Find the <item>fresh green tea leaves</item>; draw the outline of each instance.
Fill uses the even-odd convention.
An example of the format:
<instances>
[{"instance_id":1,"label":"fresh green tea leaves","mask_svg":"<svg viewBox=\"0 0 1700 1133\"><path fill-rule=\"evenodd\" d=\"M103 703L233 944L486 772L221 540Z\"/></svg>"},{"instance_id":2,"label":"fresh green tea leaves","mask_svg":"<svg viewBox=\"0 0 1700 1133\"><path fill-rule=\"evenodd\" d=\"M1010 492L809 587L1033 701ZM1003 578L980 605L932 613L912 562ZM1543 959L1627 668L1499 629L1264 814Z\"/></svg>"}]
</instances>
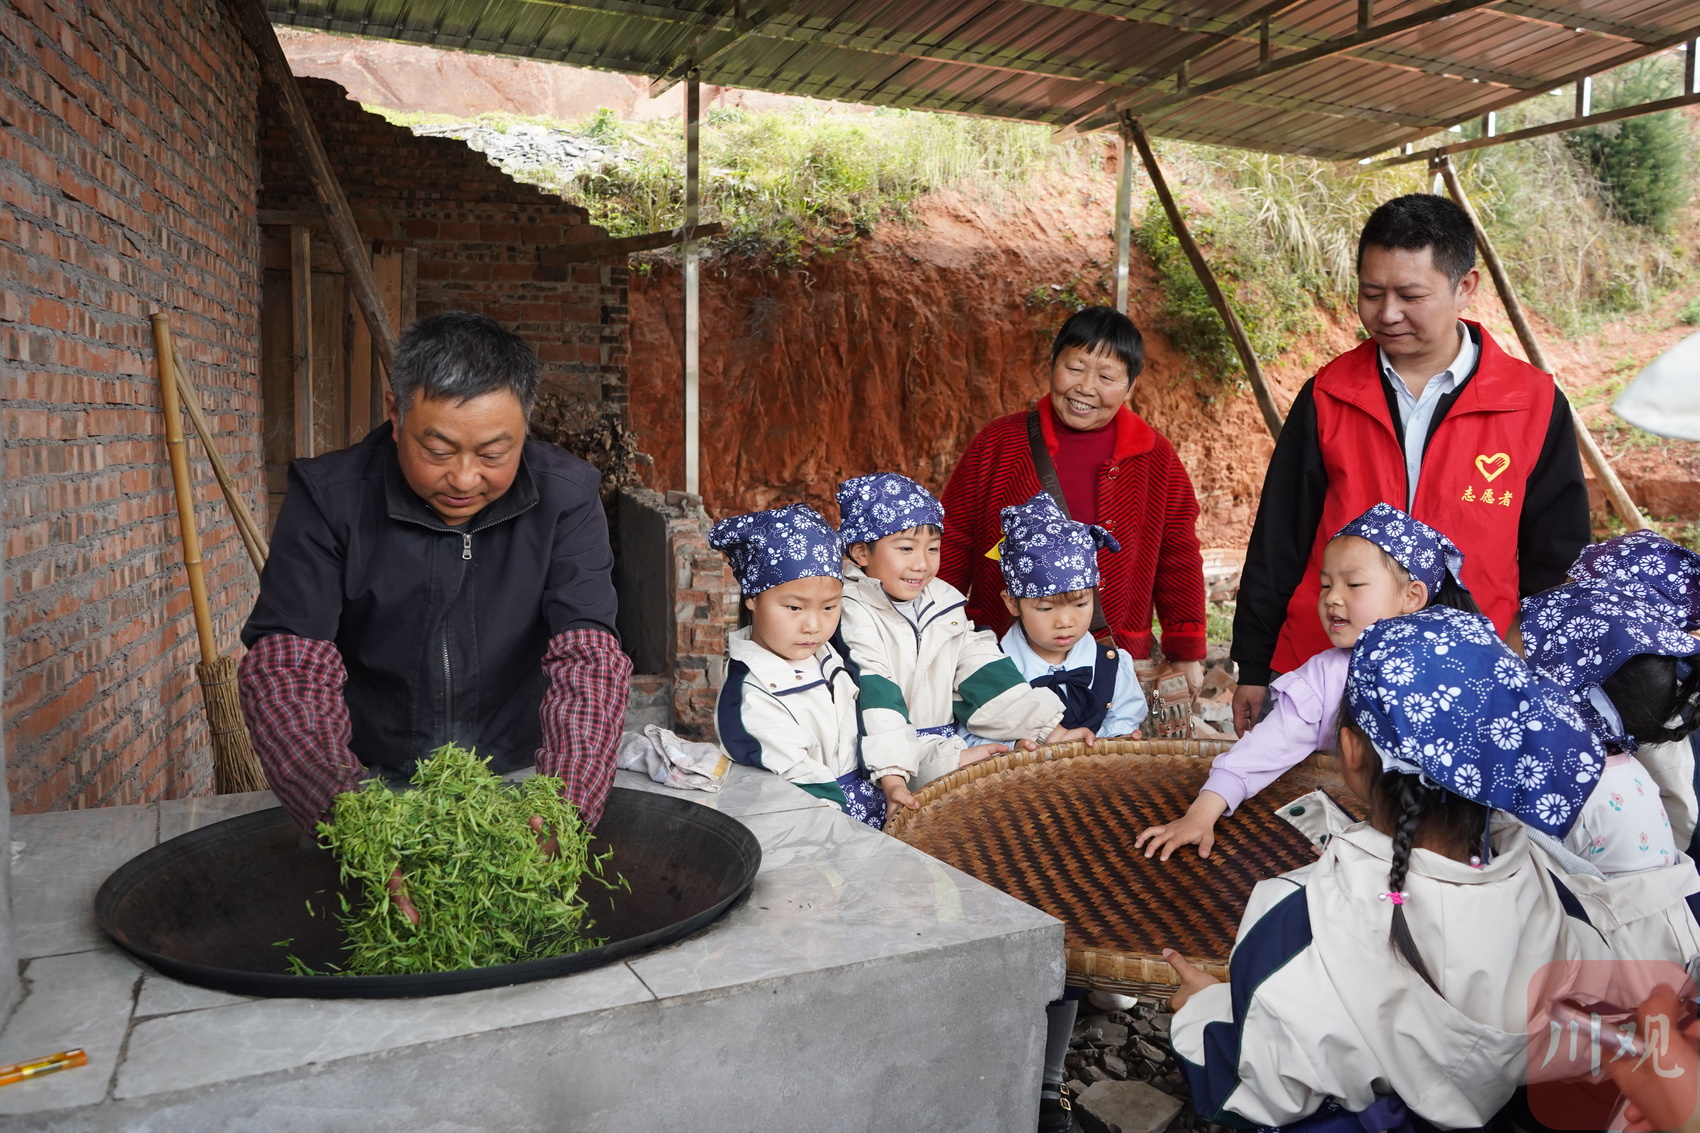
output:
<instances>
[{"instance_id":1,"label":"fresh green tea leaves","mask_svg":"<svg viewBox=\"0 0 1700 1133\"><path fill-rule=\"evenodd\" d=\"M573 804L562 799L560 778L536 775L515 786L504 782L472 751L450 743L419 763L411 790L395 792L377 780L337 797L331 821L318 827L322 844L337 856L344 882L358 891L354 902L342 900L347 956L339 971L357 975L441 972L539 959L595 947L604 941L584 935L592 928L579 887L585 877L612 888L622 885L602 878L608 854L591 855L592 833ZM419 916L413 925L391 893L390 882L399 867L402 891ZM316 974L295 956L289 958L293 974ZM552 835L558 847L554 856L547 856L538 843ZM542 819L542 836L531 826L533 817Z\"/></svg>"}]
</instances>

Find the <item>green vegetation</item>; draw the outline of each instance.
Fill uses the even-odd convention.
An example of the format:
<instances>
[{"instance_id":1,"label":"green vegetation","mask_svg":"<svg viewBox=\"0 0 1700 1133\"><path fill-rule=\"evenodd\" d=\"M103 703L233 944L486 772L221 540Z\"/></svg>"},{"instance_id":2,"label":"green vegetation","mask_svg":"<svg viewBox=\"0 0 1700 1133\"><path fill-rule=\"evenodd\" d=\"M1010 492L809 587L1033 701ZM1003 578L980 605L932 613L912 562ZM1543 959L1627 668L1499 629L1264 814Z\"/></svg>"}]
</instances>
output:
<instances>
[{"instance_id":1,"label":"green vegetation","mask_svg":"<svg viewBox=\"0 0 1700 1133\"><path fill-rule=\"evenodd\" d=\"M1679 211L1693 197L1692 138L1688 124L1679 112L1669 111L1564 134L1566 143L1598 179L1610 209L1621 221L1669 234ZM1605 110L1663 99L1680 93L1680 74L1673 57L1652 57L1619 69L1602 79L1598 109Z\"/></svg>"},{"instance_id":2,"label":"green vegetation","mask_svg":"<svg viewBox=\"0 0 1700 1133\"><path fill-rule=\"evenodd\" d=\"M971 181L979 193L1018 192L1039 175L1097 166L1101 147L1089 141L1054 148L1044 127L897 110L837 114L808 109L781 113L711 110L701 128L704 193L703 220L726 224L731 247L768 253L787 263L847 246L882 220L910 220L910 205L922 194ZM583 133L618 149L619 158L600 171L579 176L561 191L589 209L592 221L618 236L677 226L683 211L683 138L676 122L622 123L603 110L580 126Z\"/></svg>"},{"instance_id":3,"label":"green vegetation","mask_svg":"<svg viewBox=\"0 0 1700 1133\"><path fill-rule=\"evenodd\" d=\"M359 889L352 907L345 900L341 918L347 933L347 957L339 971L358 975L436 972L505 964L584 950L603 943L588 936L587 904L578 891L585 878L609 885L601 876L608 855L590 854L591 833L574 805L561 799L559 778L536 775L513 787L501 781L474 752L449 744L419 763L413 778L414 789L397 793L378 780L337 797L331 821L318 827L322 843L336 855L344 881ZM391 879L399 869L406 897L419 914L413 925L390 894ZM546 833L557 843L554 855L545 854L538 843ZM315 974L297 959L289 958L296 974Z\"/></svg>"},{"instance_id":4,"label":"green vegetation","mask_svg":"<svg viewBox=\"0 0 1700 1133\"><path fill-rule=\"evenodd\" d=\"M1691 326L1700 325L1700 296L1697 296L1682 309L1678 317L1682 324Z\"/></svg>"}]
</instances>

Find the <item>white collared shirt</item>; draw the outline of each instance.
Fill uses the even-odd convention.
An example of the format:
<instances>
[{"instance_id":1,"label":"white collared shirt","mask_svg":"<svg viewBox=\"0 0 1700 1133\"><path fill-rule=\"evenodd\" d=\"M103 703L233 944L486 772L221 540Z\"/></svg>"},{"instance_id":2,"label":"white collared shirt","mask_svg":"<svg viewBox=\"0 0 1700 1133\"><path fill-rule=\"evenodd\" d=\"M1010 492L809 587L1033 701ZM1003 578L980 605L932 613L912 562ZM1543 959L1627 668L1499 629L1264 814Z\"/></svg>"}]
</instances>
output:
<instances>
[{"instance_id":1,"label":"white collared shirt","mask_svg":"<svg viewBox=\"0 0 1700 1133\"><path fill-rule=\"evenodd\" d=\"M1407 512L1413 507L1428 433L1440 400L1453 392L1475 369L1479 348L1465 325L1460 321L1457 326L1462 341L1458 352L1448 368L1430 379L1419 395L1413 394L1406 381L1394 368L1385 353L1378 348L1378 358L1382 370L1395 392L1403 435L1408 487Z\"/></svg>"}]
</instances>

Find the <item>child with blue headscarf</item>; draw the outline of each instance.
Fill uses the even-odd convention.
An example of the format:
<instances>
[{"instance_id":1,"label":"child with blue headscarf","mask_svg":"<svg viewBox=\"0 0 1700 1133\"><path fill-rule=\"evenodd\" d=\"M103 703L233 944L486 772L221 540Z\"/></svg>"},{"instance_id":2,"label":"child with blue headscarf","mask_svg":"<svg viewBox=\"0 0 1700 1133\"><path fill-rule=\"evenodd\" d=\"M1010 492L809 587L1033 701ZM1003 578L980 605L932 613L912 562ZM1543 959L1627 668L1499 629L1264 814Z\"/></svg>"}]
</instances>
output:
<instances>
[{"instance_id":1,"label":"child with blue headscarf","mask_svg":"<svg viewBox=\"0 0 1700 1133\"><path fill-rule=\"evenodd\" d=\"M768 769L878 830L884 824L885 794L870 782L860 761L856 679L831 641L839 623L843 589L838 534L808 505L796 505L724 519L713 526L709 544L726 555L739 582L750 624L728 635L726 677L717 701L716 720L721 744L735 761Z\"/></svg>"},{"instance_id":2,"label":"child with blue headscarf","mask_svg":"<svg viewBox=\"0 0 1700 1133\"><path fill-rule=\"evenodd\" d=\"M1004 584L1003 602L1016 621L999 641L1002 649L1033 688L1050 688L1064 703L1063 729L1086 728L1099 738L1136 735L1149 710L1130 658L1111 641L1099 641L1090 633L1099 585L1098 549L1120 552L1120 544L1104 527L1072 521L1046 492L1041 492L1022 504L1004 508L1000 514L1003 538L995 550ZM970 746L988 741L965 731L964 739Z\"/></svg>"},{"instance_id":3,"label":"child with blue headscarf","mask_svg":"<svg viewBox=\"0 0 1700 1133\"><path fill-rule=\"evenodd\" d=\"M1521 605L1517 634L1528 662L1576 695L1581 712L1608 753L1605 773L1566 846L1609 877L1677 864L1693 830L1692 770L1683 765L1675 776L1661 777L1636 756L1642 744L1683 743L1700 723L1700 642L1683 628L1684 613L1650 590L1616 581L1579 582L1529 597ZM1687 829L1676 829L1670 813L1674 810Z\"/></svg>"},{"instance_id":4,"label":"child with blue headscarf","mask_svg":"<svg viewBox=\"0 0 1700 1133\"><path fill-rule=\"evenodd\" d=\"M1377 503L1334 535L1324 548L1320 568L1318 614L1332 646L1294 670L1269 684L1269 712L1228 751L1215 759L1212 772L1183 818L1144 830L1135 842L1150 857L1159 853L1164 861L1178 848L1197 843L1200 857L1209 857L1215 823L1312 753L1331 749L1351 651L1363 631L1375 622L1438 604L1480 613L1460 582L1463 554L1444 534L1387 503Z\"/></svg>"},{"instance_id":5,"label":"child with blue headscarf","mask_svg":"<svg viewBox=\"0 0 1700 1133\"><path fill-rule=\"evenodd\" d=\"M989 631L977 630L967 614L964 594L937 577L945 516L942 505L925 488L906 476L882 472L849 480L839 485L840 539L847 559L841 639L860 674L865 763L892 803L915 807L911 790L960 767L1009 749L1007 745L1094 739L1091 730L1063 728L1064 704L1052 690L1030 687ZM958 733L958 725L993 742L969 747Z\"/></svg>"},{"instance_id":6,"label":"child with blue headscarf","mask_svg":"<svg viewBox=\"0 0 1700 1133\"><path fill-rule=\"evenodd\" d=\"M1527 1032L1545 1025L1531 1020L1530 1003L1547 1001L1546 964L1612 958L1602 936L1579 915L1580 906L1532 846L1527 828L1561 838L1570 828L1601 771L1604 754L1567 692L1535 672L1503 644L1486 618L1445 607L1435 607L1368 626L1350 655L1337 743L1346 784L1370 804L1369 818L1333 833L1316 863L1256 885L1230 957L1231 983L1219 984L1168 951L1183 985L1173 1000L1172 1046L1205 1120L1297 1129L1414 1129L1419 1120L1446 1129L1479 1129L1504 1105L1527 1074Z\"/></svg>"}]
</instances>

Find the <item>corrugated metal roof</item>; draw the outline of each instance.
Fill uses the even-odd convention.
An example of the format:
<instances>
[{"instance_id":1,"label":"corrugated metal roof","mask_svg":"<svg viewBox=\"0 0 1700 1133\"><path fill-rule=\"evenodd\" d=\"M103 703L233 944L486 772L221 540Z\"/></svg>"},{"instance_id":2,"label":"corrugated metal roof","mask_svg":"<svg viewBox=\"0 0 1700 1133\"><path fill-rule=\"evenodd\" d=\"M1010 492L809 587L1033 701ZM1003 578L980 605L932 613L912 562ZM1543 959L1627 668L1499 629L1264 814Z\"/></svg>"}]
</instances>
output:
<instances>
[{"instance_id":1,"label":"corrugated metal roof","mask_svg":"<svg viewBox=\"0 0 1700 1133\"><path fill-rule=\"evenodd\" d=\"M1138 117L1154 135L1340 160L1372 155L1700 35L1700 4L1693 0L867 0L461 0L266 0L272 20L281 24L677 79L694 65L706 83L863 103L1018 119L1087 131L1112 125L1123 112Z\"/></svg>"}]
</instances>

